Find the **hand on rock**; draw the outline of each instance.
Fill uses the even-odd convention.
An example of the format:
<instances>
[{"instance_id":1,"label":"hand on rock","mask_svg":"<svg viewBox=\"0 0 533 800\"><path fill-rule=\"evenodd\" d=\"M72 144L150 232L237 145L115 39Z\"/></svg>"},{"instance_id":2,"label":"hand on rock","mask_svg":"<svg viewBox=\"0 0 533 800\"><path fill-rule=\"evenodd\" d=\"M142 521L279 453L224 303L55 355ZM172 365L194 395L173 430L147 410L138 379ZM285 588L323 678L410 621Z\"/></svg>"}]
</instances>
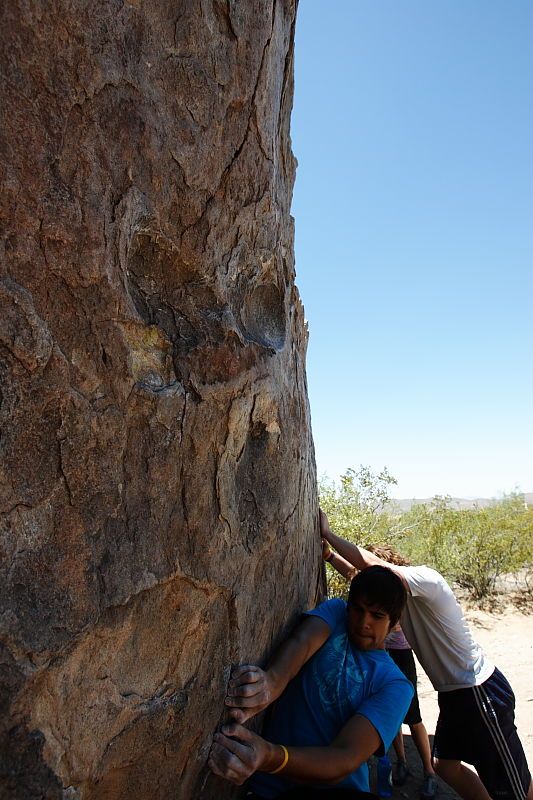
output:
<instances>
[{"instance_id":1,"label":"hand on rock","mask_svg":"<svg viewBox=\"0 0 533 800\"><path fill-rule=\"evenodd\" d=\"M320 534L322 538L329 542L332 532L330 528L328 519L326 514L320 508L319 513Z\"/></svg>"},{"instance_id":2,"label":"hand on rock","mask_svg":"<svg viewBox=\"0 0 533 800\"><path fill-rule=\"evenodd\" d=\"M240 665L233 670L229 683L225 703L230 709L229 714L232 719L241 724L260 712L276 699L274 683L269 673L254 665Z\"/></svg>"},{"instance_id":3,"label":"hand on rock","mask_svg":"<svg viewBox=\"0 0 533 800\"><path fill-rule=\"evenodd\" d=\"M324 539L321 540L322 546L322 558L327 561L331 556L332 552L328 542Z\"/></svg>"},{"instance_id":4,"label":"hand on rock","mask_svg":"<svg viewBox=\"0 0 533 800\"><path fill-rule=\"evenodd\" d=\"M258 735L238 724L231 724L223 727L221 731L214 735L208 760L208 764L212 772L237 785L242 785L247 778L260 768L267 759L270 745Z\"/></svg>"}]
</instances>

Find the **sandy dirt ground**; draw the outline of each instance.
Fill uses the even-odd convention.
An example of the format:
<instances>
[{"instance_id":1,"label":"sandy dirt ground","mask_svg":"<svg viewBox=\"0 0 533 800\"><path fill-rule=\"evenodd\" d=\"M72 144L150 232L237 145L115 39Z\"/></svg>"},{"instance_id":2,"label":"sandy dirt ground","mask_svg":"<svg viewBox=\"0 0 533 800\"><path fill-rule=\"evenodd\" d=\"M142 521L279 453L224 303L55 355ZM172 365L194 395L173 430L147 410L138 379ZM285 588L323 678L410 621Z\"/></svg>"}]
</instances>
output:
<instances>
[{"instance_id":1,"label":"sandy dirt ground","mask_svg":"<svg viewBox=\"0 0 533 800\"><path fill-rule=\"evenodd\" d=\"M474 636L487 655L505 675L513 688L516 698L516 724L530 767L533 771L533 609L531 603L527 604L523 600L513 604L509 598L499 599L494 609L490 611L473 608L467 609L466 603L462 603ZM418 800L423 776L420 761L409 734L409 729L403 726L408 764L411 774L404 786L394 788L393 797L405 800ZM418 664L418 688L422 717L432 741L438 714L437 697L427 677ZM457 800L458 795L445 784L439 780L438 800ZM394 762L394 753L392 747L389 755Z\"/></svg>"}]
</instances>

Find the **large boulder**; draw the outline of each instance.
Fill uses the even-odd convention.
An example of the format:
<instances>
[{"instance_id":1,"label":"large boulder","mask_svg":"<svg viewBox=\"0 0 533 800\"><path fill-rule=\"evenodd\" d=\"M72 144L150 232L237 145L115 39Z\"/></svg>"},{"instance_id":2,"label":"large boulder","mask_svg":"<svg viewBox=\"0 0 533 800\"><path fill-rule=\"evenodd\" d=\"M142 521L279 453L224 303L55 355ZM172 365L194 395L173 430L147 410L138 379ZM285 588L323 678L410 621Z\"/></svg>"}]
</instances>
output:
<instances>
[{"instance_id":1,"label":"large boulder","mask_svg":"<svg viewBox=\"0 0 533 800\"><path fill-rule=\"evenodd\" d=\"M0 313L0 797L13 799L151 800L231 797L239 792L212 776L205 765L212 734L223 719L223 697L231 664L264 659L303 607L311 605L321 592L315 470L305 378L306 327L294 280L293 227L289 211L295 168L288 132L293 88L294 0L32 0L10 0L2 9L2 138Z\"/></svg>"}]
</instances>

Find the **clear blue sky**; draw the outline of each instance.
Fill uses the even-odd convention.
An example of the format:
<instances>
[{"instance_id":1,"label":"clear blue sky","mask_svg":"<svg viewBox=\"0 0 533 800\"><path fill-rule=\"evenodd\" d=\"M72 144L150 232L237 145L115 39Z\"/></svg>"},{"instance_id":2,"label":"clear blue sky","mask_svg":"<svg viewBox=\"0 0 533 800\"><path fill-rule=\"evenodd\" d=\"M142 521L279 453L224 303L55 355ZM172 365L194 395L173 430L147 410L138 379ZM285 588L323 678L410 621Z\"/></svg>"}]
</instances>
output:
<instances>
[{"instance_id":1,"label":"clear blue sky","mask_svg":"<svg viewBox=\"0 0 533 800\"><path fill-rule=\"evenodd\" d=\"M293 149L299 162L292 209L296 222L296 275L310 330L307 371L318 472L336 478L349 466L387 467L399 481L396 497L423 497L438 494L487 497L515 489L533 491L533 1L524 0L300 0L296 30L295 100L291 126Z\"/></svg>"}]
</instances>

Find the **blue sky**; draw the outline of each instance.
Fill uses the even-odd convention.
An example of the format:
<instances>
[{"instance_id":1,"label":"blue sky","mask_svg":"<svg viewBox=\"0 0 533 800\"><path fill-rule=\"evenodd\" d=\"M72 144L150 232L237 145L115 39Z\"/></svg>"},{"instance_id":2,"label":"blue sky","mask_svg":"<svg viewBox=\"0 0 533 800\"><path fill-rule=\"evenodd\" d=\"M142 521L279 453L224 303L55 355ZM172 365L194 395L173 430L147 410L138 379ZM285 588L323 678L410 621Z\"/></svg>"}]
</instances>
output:
<instances>
[{"instance_id":1,"label":"blue sky","mask_svg":"<svg viewBox=\"0 0 533 800\"><path fill-rule=\"evenodd\" d=\"M296 30L295 96L291 127L293 148L299 163L292 209L296 222L296 275L310 330L307 369L318 473L335 478L351 466L387 467L399 482L396 497L422 497L435 495L497 496L516 487L533 492L533 4L530 0L334 0L300 0Z\"/></svg>"}]
</instances>

